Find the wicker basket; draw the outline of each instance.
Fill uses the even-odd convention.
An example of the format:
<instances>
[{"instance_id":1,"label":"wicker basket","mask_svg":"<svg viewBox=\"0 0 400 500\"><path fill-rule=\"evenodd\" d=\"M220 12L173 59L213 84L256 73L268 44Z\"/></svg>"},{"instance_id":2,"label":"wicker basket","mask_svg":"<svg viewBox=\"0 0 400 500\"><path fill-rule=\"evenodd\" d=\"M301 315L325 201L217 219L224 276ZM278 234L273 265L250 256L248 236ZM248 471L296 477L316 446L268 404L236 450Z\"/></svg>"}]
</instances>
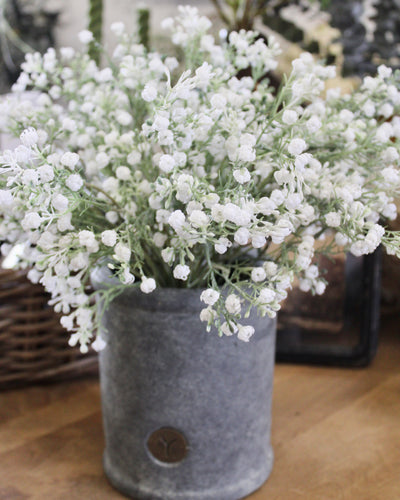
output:
<instances>
[{"instance_id":1,"label":"wicker basket","mask_svg":"<svg viewBox=\"0 0 400 500\"><path fill-rule=\"evenodd\" d=\"M26 277L27 272L4 269L0 269L0 389L6 389L39 382L52 381L89 374L95 374L97 370L97 357L94 351L82 356L78 348L71 348L68 344L68 334L59 323L59 317L47 303L49 297L41 285L32 285Z\"/></svg>"}]
</instances>

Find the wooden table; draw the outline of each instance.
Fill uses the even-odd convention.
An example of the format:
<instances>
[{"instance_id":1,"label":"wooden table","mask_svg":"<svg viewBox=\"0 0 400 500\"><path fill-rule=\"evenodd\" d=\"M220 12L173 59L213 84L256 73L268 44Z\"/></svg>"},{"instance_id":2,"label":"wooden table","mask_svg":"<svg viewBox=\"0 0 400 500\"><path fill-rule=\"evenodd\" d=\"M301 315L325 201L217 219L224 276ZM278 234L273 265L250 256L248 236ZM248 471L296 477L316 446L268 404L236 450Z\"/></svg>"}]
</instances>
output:
<instances>
[{"instance_id":1,"label":"wooden table","mask_svg":"<svg viewBox=\"0 0 400 500\"><path fill-rule=\"evenodd\" d=\"M400 500L400 335L397 318L383 324L383 335L376 359L368 369L342 369L281 365L276 368L273 409L273 428L272 437L275 454L275 464L270 480L247 500ZM98 381L85 380L0 393L0 500L115 500L125 498L112 489L102 472L101 459L103 444Z\"/></svg>"}]
</instances>

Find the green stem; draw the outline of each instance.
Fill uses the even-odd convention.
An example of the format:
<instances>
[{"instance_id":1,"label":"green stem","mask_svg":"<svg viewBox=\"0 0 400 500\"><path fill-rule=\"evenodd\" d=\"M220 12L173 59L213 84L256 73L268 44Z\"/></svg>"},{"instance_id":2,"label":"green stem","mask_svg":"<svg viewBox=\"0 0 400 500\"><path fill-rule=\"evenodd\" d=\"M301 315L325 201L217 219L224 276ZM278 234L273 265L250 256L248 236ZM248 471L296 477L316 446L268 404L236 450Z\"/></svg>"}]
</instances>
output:
<instances>
[{"instance_id":1,"label":"green stem","mask_svg":"<svg viewBox=\"0 0 400 500\"><path fill-rule=\"evenodd\" d=\"M149 33L150 31L149 26L150 12L148 8L144 7L139 7L137 10L137 23L139 43L143 45L149 51Z\"/></svg>"},{"instance_id":2,"label":"green stem","mask_svg":"<svg viewBox=\"0 0 400 500\"><path fill-rule=\"evenodd\" d=\"M92 59L98 64L100 61L100 53L99 46L102 41L103 12L103 0L90 0L89 9L89 22L88 29L93 33L94 41L90 44L89 49L89 54Z\"/></svg>"},{"instance_id":3,"label":"green stem","mask_svg":"<svg viewBox=\"0 0 400 500\"><path fill-rule=\"evenodd\" d=\"M121 210L121 207L116 200L105 191L97 186L91 183L85 182L84 185L89 189L93 189L101 193L105 196L120 210Z\"/></svg>"}]
</instances>

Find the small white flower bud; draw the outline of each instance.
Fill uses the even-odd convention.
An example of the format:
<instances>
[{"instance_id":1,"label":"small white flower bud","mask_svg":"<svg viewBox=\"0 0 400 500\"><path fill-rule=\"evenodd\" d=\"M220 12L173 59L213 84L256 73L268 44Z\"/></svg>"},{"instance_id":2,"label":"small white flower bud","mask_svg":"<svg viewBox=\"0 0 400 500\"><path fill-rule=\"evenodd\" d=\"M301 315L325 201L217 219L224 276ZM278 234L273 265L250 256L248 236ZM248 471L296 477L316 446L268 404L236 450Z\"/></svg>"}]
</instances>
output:
<instances>
[{"instance_id":1,"label":"small white flower bud","mask_svg":"<svg viewBox=\"0 0 400 500\"><path fill-rule=\"evenodd\" d=\"M71 152L67 152L62 155L60 160L61 164L71 169L73 169L79 161L79 155L76 153Z\"/></svg>"},{"instance_id":2,"label":"small white flower bud","mask_svg":"<svg viewBox=\"0 0 400 500\"><path fill-rule=\"evenodd\" d=\"M71 174L66 180L66 186L74 192L79 190L83 185L83 180L81 176L77 174Z\"/></svg>"},{"instance_id":3,"label":"small white flower bud","mask_svg":"<svg viewBox=\"0 0 400 500\"><path fill-rule=\"evenodd\" d=\"M209 288L209 289L203 291L200 296L200 300L207 304L211 306L215 304L218 300L220 296L219 292L213 289Z\"/></svg>"},{"instance_id":4,"label":"small white flower bud","mask_svg":"<svg viewBox=\"0 0 400 500\"><path fill-rule=\"evenodd\" d=\"M291 155L297 156L304 152L307 148L307 144L304 140L299 138L296 138L291 140L288 146L288 150Z\"/></svg>"},{"instance_id":5,"label":"small white flower bud","mask_svg":"<svg viewBox=\"0 0 400 500\"><path fill-rule=\"evenodd\" d=\"M186 281L190 272L190 268L186 265L183 265L179 264L174 268L173 275L175 279L180 279L178 280Z\"/></svg>"},{"instance_id":6,"label":"small white flower bud","mask_svg":"<svg viewBox=\"0 0 400 500\"><path fill-rule=\"evenodd\" d=\"M93 343L92 341L91 347L97 352L101 351L102 350L106 347L107 343L104 341L100 335L97 335L96 339Z\"/></svg>"},{"instance_id":7,"label":"small white flower bud","mask_svg":"<svg viewBox=\"0 0 400 500\"><path fill-rule=\"evenodd\" d=\"M249 342L250 338L254 335L255 331L254 327L247 325L248 326L239 325L237 338L245 342Z\"/></svg>"},{"instance_id":8,"label":"small white flower bud","mask_svg":"<svg viewBox=\"0 0 400 500\"><path fill-rule=\"evenodd\" d=\"M106 230L101 233L101 240L103 244L110 247L114 247L116 245L117 239L117 234L115 230Z\"/></svg>"},{"instance_id":9,"label":"small white flower bud","mask_svg":"<svg viewBox=\"0 0 400 500\"><path fill-rule=\"evenodd\" d=\"M148 294L152 292L156 289L156 283L154 279L152 278L148 278L144 276L142 277L142 281L140 287L140 288L142 292Z\"/></svg>"},{"instance_id":10,"label":"small white flower bud","mask_svg":"<svg viewBox=\"0 0 400 500\"><path fill-rule=\"evenodd\" d=\"M241 309L241 303L239 297L238 297L234 294L229 294L225 301L225 306L228 312L235 315L240 313Z\"/></svg>"},{"instance_id":11,"label":"small white flower bud","mask_svg":"<svg viewBox=\"0 0 400 500\"><path fill-rule=\"evenodd\" d=\"M78 33L78 38L81 43L87 45L85 44L89 44L94 39L93 34L91 31L87 30L83 30Z\"/></svg>"},{"instance_id":12,"label":"small white flower bud","mask_svg":"<svg viewBox=\"0 0 400 500\"><path fill-rule=\"evenodd\" d=\"M38 140L38 134L35 128L31 127L29 127L22 132L20 136L20 139L23 145L27 147L31 147L37 144Z\"/></svg>"}]
</instances>

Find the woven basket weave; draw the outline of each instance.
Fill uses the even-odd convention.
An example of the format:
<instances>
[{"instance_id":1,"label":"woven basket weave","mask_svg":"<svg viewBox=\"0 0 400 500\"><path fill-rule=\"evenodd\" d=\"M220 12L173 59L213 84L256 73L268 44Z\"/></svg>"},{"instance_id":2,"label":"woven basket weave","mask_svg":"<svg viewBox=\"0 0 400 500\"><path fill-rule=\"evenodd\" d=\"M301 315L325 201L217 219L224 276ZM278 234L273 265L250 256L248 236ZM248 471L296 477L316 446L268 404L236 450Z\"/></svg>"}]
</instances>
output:
<instances>
[{"instance_id":1,"label":"woven basket weave","mask_svg":"<svg viewBox=\"0 0 400 500\"><path fill-rule=\"evenodd\" d=\"M82 356L78 348L71 348L68 344L68 334L59 323L59 317L47 303L49 297L41 285L34 285L26 277L27 272L4 269L0 269L0 390L39 382L52 381L89 374L95 374L97 370L97 356L94 351Z\"/></svg>"}]
</instances>

